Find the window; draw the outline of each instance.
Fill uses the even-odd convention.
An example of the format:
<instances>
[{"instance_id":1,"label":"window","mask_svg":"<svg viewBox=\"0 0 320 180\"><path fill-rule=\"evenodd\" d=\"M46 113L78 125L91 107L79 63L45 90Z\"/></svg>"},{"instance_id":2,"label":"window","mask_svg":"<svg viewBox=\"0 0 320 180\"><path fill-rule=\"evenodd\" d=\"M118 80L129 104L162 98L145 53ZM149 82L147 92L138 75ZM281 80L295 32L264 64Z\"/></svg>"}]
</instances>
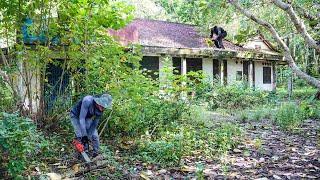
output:
<instances>
[{"instance_id":1,"label":"window","mask_svg":"<svg viewBox=\"0 0 320 180\"><path fill-rule=\"evenodd\" d=\"M140 62L142 70L144 70L148 76L149 76L153 79L157 79L158 78L159 68L159 57L155 56L144 56Z\"/></svg>"},{"instance_id":2,"label":"window","mask_svg":"<svg viewBox=\"0 0 320 180\"><path fill-rule=\"evenodd\" d=\"M249 72L249 61L243 61L243 71L244 81L248 82Z\"/></svg>"},{"instance_id":3,"label":"window","mask_svg":"<svg viewBox=\"0 0 320 180\"><path fill-rule=\"evenodd\" d=\"M242 71L237 71L236 76L236 81L242 81Z\"/></svg>"},{"instance_id":4,"label":"window","mask_svg":"<svg viewBox=\"0 0 320 180\"><path fill-rule=\"evenodd\" d=\"M215 59L213 59L213 76L214 78L218 78L220 75L220 65L219 60Z\"/></svg>"},{"instance_id":5,"label":"window","mask_svg":"<svg viewBox=\"0 0 320 180\"><path fill-rule=\"evenodd\" d=\"M186 59L187 63L187 72L195 71L199 71L202 70L202 59L200 58L188 58Z\"/></svg>"},{"instance_id":6,"label":"window","mask_svg":"<svg viewBox=\"0 0 320 180\"><path fill-rule=\"evenodd\" d=\"M271 67L263 67L263 84L271 84Z\"/></svg>"},{"instance_id":7,"label":"window","mask_svg":"<svg viewBox=\"0 0 320 180\"><path fill-rule=\"evenodd\" d=\"M178 75L182 74L181 73L181 58L179 57L174 57L172 58L173 64L173 74Z\"/></svg>"}]
</instances>

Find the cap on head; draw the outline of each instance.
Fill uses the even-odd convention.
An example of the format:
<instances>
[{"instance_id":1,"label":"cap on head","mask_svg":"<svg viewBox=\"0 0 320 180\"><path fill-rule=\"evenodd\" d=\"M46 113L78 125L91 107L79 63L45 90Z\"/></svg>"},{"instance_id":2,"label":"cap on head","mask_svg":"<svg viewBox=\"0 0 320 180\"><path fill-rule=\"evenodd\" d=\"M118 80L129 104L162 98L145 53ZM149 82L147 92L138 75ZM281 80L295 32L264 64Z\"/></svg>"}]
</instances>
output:
<instances>
[{"instance_id":1,"label":"cap on head","mask_svg":"<svg viewBox=\"0 0 320 180\"><path fill-rule=\"evenodd\" d=\"M104 108L106 108L111 109L112 107L112 99L111 95L107 94L104 94L99 97L95 97L94 100L96 103Z\"/></svg>"}]
</instances>

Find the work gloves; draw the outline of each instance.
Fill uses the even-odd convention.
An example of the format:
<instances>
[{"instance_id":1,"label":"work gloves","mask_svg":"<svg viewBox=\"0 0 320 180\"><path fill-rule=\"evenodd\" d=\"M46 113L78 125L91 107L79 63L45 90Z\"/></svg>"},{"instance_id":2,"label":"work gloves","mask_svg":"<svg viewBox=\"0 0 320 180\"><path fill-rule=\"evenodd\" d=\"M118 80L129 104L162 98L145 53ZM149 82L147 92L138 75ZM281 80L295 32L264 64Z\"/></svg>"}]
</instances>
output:
<instances>
[{"instance_id":1,"label":"work gloves","mask_svg":"<svg viewBox=\"0 0 320 180\"><path fill-rule=\"evenodd\" d=\"M81 139L81 143L83 144L85 152L86 151L90 150L89 149L89 140L87 136L83 136Z\"/></svg>"}]
</instances>

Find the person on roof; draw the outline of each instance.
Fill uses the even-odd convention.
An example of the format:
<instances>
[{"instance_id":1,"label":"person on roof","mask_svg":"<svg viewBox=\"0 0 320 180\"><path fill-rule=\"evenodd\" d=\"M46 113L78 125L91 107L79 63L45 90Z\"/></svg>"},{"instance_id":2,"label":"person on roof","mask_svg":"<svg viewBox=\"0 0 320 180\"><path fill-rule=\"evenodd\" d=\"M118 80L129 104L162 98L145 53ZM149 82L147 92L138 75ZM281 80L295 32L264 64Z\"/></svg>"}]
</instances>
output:
<instances>
[{"instance_id":1,"label":"person on roof","mask_svg":"<svg viewBox=\"0 0 320 180\"><path fill-rule=\"evenodd\" d=\"M94 96L88 95L84 97L72 108L70 112L71 122L75 132L76 138L84 145L85 151L89 151L89 142L90 140L93 146L93 151L92 156L95 157L99 154L99 147L100 143L97 129L99 122L100 117L102 116L103 112L106 108L111 109L112 103L112 96L108 94L104 94L100 96Z\"/></svg>"},{"instance_id":2,"label":"person on roof","mask_svg":"<svg viewBox=\"0 0 320 180\"><path fill-rule=\"evenodd\" d=\"M224 44L223 46L223 42L222 40L227 36L227 32L221 27L215 26L212 28L211 29L210 39L213 39L211 40L215 42L214 43L217 48L220 48L225 49ZM213 34L217 35L217 37L215 39L213 38Z\"/></svg>"}]
</instances>

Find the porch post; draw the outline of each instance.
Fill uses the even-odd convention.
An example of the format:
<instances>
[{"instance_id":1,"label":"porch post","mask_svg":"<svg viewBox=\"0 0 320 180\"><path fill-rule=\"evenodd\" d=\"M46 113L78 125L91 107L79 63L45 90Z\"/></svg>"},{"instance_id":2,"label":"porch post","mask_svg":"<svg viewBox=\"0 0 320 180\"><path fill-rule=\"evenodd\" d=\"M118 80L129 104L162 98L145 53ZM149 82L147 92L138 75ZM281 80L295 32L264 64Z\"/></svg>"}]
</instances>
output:
<instances>
[{"instance_id":1,"label":"porch post","mask_svg":"<svg viewBox=\"0 0 320 180\"><path fill-rule=\"evenodd\" d=\"M181 60L181 67L182 65L181 71L182 75L186 75L187 73L187 62L185 57L182 57ZM184 90L181 94L181 99L183 100L187 100L187 92L185 91ZM184 87L187 85L185 81L183 81L182 84L183 88Z\"/></svg>"},{"instance_id":2,"label":"porch post","mask_svg":"<svg viewBox=\"0 0 320 180\"><path fill-rule=\"evenodd\" d=\"M253 68L253 62L251 61L249 61L249 70L248 75L249 87L252 88L254 87L253 76L253 71L254 73Z\"/></svg>"},{"instance_id":3,"label":"porch post","mask_svg":"<svg viewBox=\"0 0 320 180\"><path fill-rule=\"evenodd\" d=\"M186 58L184 57L181 58L182 64L181 62L182 66L182 75L186 75L187 73L187 65Z\"/></svg>"},{"instance_id":4,"label":"porch post","mask_svg":"<svg viewBox=\"0 0 320 180\"><path fill-rule=\"evenodd\" d=\"M224 85L224 68L227 68L223 66L225 65L224 64L223 60L219 60L220 64L220 81L221 85Z\"/></svg>"},{"instance_id":5,"label":"porch post","mask_svg":"<svg viewBox=\"0 0 320 180\"><path fill-rule=\"evenodd\" d=\"M272 62L272 91L274 91L275 93L276 89L276 84L277 80L276 71L276 63L274 62Z\"/></svg>"}]
</instances>

